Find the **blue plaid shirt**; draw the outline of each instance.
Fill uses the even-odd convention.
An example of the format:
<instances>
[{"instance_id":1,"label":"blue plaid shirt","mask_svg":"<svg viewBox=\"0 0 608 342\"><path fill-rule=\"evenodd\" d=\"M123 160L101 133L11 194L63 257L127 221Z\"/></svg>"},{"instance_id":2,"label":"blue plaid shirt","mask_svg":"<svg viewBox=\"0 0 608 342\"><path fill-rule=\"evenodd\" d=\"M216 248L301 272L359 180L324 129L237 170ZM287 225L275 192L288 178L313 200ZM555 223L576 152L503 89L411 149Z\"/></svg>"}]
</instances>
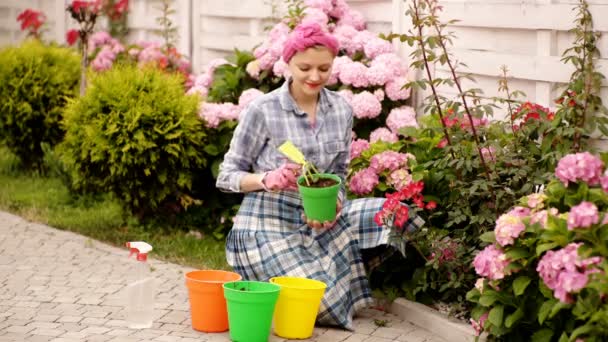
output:
<instances>
[{"instance_id":1,"label":"blue plaid shirt","mask_svg":"<svg viewBox=\"0 0 608 342\"><path fill-rule=\"evenodd\" d=\"M315 164L319 171L333 173L345 179L349 158L353 119L351 107L339 94L324 88L320 93L315 126L311 126L307 114L299 109L289 90L289 82L285 81L281 87L256 99L242 112L228 151L220 167L216 185L219 189L229 192L240 192L240 181L248 172L259 173L274 170L288 160L277 148L288 139L302 152L307 160Z\"/></svg>"}]
</instances>

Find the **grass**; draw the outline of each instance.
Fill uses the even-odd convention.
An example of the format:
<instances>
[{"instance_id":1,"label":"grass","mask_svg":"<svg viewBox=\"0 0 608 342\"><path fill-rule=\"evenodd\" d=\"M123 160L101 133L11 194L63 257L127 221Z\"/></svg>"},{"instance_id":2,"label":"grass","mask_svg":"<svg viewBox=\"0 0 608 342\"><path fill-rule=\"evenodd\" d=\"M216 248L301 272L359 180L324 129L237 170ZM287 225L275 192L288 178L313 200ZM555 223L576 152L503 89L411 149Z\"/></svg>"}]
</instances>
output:
<instances>
[{"instance_id":1,"label":"grass","mask_svg":"<svg viewBox=\"0 0 608 342\"><path fill-rule=\"evenodd\" d=\"M123 247L126 241L145 241L153 245L152 257L201 269L230 269L225 260L224 241L209 237L200 238L182 231L176 231L167 226L155 226L138 224L134 218L126 214L119 203L106 194L74 198L60 179L21 172L17 169L18 161L5 147L0 147L0 209L22 217L29 221L45 224L55 228L74 232L116 246Z\"/></svg>"}]
</instances>

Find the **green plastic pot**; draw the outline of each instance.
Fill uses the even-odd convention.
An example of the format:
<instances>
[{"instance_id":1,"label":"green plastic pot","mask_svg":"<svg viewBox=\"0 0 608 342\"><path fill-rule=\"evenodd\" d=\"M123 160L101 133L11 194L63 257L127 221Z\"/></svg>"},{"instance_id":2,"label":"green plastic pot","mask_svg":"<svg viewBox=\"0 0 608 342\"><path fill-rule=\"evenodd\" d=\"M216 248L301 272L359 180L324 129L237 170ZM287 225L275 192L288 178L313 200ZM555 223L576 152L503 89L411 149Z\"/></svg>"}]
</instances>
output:
<instances>
[{"instance_id":1,"label":"green plastic pot","mask_svg":"<svg viewBox=\"0 0 608 342\"><path fill-rule=\"evenodd\" d=\"M298 179L298 186L301 196L305 214L308 219L313 220L318 220L319 222L330 221L334 220L336 216L336 207L339 190L342 182L339 176L332 174L323 173L317 175L321 178L329 178L337 181L337 184L329 187L320 188L310 187L306 186L306 182L304 176L300 176Z\"/></svg>"},{"instance_id":2,"label":"green plastic pot","mask_svg":"<svg viewBox=\"0 0 608 342\"><path fill-rule=\"evenodd\" d=\"M267 342L270 334L271 325L276 303L278 299L281 288L279 285L266 282L250 281L237 281L233 282L228 282L223 285L225 298L227 304L228 318L230 330L230 337L233 342Z\"/></svg>"}]
</instances>

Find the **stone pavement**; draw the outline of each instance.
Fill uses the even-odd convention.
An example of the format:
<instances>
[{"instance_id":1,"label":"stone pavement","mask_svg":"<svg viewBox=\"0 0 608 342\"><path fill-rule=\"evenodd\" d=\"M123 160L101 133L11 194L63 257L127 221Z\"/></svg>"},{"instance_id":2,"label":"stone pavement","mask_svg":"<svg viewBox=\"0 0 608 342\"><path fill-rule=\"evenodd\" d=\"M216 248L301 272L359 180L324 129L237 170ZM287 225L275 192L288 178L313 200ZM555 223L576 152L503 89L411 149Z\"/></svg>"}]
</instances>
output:
<instances>
[{"instance_id":1,"label":"stone pavement","mask_svg":"<svg viewBox=\"0 0 608 342\"><path fill-rule=\"evenodd\" d=\"M156 302L155 323L151 329L134 330L127 327L124 318L124 290L133 271L133 263L129 262L127 249L116 248L80 235L29 222L8 213L0 212L0 341L169 341L230 341L228 333L208 334L195 331L190 327L188 298L184 282L184 273L192 269L150 258L154 273L160 281ZM374 310L365 310L355 321L356 331L352 332L336 329L316 328L313 337L307 341L350 342L362 341L371 342L396 341L419 342L446 342L431 333L402 320L393 315ZM378 327L374 320L386 321L386 326ZM286 341L271 334L270 341Z\"/></svg>"}]
</instances>

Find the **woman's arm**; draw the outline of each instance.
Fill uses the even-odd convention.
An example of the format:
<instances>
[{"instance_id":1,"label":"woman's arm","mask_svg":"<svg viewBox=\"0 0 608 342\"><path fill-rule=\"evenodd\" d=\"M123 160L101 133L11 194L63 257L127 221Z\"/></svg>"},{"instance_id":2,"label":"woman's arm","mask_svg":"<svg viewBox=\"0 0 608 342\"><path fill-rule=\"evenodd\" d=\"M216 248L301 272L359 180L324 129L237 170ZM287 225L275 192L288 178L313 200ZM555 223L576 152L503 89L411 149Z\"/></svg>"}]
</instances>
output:
<instances>
[{"instance_id":1,"label":"woman's arm","mask_svg":"<svg viewBox=\"0 0 608 342\"><path fill-rule=\"evenodd\" d=\"M239 122L234 132L228 152L225 154L224 159L220 166L216 185L220 190L228 192L246 192L257 191L263 189L262 180L264 174L258 174L250 173L251 167L255 160L259 155L267 140L268 135L262 111L257 107L252 104L241 114Z\"/></svg>"}]
</instances>

